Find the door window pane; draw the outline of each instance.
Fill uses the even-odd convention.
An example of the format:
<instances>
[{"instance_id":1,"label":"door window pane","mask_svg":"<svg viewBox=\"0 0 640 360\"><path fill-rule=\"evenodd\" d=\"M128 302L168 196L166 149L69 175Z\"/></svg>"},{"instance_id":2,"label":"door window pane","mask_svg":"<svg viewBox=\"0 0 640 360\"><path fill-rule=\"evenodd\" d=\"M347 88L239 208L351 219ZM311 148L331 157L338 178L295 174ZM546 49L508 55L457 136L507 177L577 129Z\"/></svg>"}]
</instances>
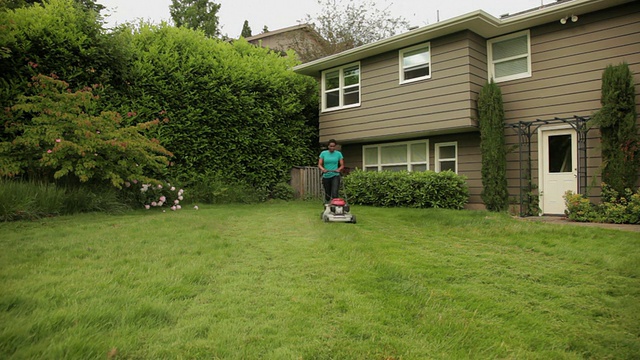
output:
<instances>
[{"instance_id":1,"label":"door window pane","mask_svg":"<svg viewBox=\"0 0 640 360\"><path fill-rule=\"evenodd\" d=\"M572 143L570 134L563 135L548 136L548 155L549 173L561 173L572 172L573 167L572 162L573 158L572 153Z\"/></svg>"}]
</instances>

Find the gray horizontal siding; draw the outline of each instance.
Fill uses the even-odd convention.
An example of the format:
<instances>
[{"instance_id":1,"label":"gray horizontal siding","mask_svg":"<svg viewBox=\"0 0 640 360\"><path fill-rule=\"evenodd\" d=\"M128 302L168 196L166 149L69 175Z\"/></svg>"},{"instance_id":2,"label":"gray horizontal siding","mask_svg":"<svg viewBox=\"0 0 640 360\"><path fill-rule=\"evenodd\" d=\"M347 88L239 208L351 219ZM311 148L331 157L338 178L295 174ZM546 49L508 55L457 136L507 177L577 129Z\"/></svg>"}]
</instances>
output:
<instances>
[{"instance_id":1,"label":"gray horizontal siding","mask_svg":"<svg viewBox=\"0 0 640 360\"><path fill-rule=\"evenodd\" d=\"M628 63L635 76L636 89L640 89L640 3L636 2L627 5L598 13L581 15L578 22L564 25L556 23L537 28L531 29L532 69L532 77L508 82L499 83L503 96L506 121L510 123L540 119L567 118L577 115L582 116L591 116L600 108L601 80L604 69L609 65L616 65L624 62ZM587 138L587 171L588 183L600 184L600 174L601 158L598 128L589 131ZM508 154L508 183L512 197L518 194L520 165L517 150ZM531 144L533 182L537 184L538 176L538 137L534 134ZM518 144L518 139L513 130L507 129L505 133L507 144ZM593 198L600 195L597 187L590 194ZM640 106L640 95L636 101Z\"/></svg>"},{"instance_id":2,"label":"gray horizontal siding","mask_svg":"<svg viewBox=\"0 0 640 360\"><path fill-rule=\"evenodd\" d=\"M320 140L324 142L333 137L344 143L376 138L380 139L424 135L434 131L468 131L475 126L475 99L480 88L486 79L486 53L482 43L474 33L462 32L448 37L431 41L432 79L405 84L399 84L399 56L397 51L386 53L361 62L361 107L320 113Z\"/></svg>"}]
</instances>

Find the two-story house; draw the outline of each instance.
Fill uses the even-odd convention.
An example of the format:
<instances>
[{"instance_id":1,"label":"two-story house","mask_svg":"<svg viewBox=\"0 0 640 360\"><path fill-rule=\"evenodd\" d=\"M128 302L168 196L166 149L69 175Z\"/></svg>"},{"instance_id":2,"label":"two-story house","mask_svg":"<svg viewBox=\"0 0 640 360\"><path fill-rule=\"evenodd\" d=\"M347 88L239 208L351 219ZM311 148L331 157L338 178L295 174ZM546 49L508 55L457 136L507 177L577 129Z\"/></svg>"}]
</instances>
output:
<instances>
[{"instance_id":1,"label":"two-story house","mask_svg":"<svg viewBox=\"0 0 640 360\"><path fill-rule=\"evenodd\" d=\"M477 11L420 28L373 43L297 66L294 72L319 78L321 98L320 121L320 142L336 139L341 145L347 167L371 171L394 170L423 171L427 169L438 171L451 170L467 177L470 193L469 208L482 208L481 154L476 105L479 92L490 78L501 87L505 112L505 138L508 147L507 174L510 197L520 206L531 188L539 196L540 206L544 214L562 214L565 208L563 194L568 190L585 193L591 183L599 186L601 161L598 129L589 129L586 122L600 107L601 79L605 67L626 62L634 73L636 88L640 82L640 1L624 0L562 0L498 19L482 11ZM600 195L597 187L590 196Z\"/></svg>"}]
</instances>

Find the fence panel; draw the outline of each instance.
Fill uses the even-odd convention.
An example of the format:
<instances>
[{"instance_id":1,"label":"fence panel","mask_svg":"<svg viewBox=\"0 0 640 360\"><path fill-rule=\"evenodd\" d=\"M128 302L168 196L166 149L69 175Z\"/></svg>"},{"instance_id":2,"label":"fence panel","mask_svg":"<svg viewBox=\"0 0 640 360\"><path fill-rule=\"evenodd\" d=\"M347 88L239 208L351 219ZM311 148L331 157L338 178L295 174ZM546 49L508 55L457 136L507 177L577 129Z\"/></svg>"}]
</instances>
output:
<instances>
[{"instance_id":1,"label":"fence panel","mask_svg":"<svg viewBox=\"0 0 640 360\"><path fill-rule=\"evenodd\" d=\"M318 167L308 166L304 167L294 167L291 171L291 181L290 185L294 188L297 198L306 199L323 199L323 193L321 179L321 172Z\"/></svg>"}]
</instances>

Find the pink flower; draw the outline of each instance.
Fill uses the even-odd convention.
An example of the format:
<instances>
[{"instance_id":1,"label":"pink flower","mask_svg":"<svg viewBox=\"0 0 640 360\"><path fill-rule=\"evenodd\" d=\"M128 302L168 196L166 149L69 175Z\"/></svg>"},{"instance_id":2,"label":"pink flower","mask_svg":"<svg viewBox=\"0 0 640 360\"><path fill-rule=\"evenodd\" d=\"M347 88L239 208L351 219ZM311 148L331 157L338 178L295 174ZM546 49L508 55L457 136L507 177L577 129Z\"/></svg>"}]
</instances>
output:
<instances>
[{"instance_id":1,"label":"pink flower","mask_svg":"<svg viewBox=\"0 0 640 360\"><path fill-rule=\"evenodd\" d=\"M170 189L170 191L175 191L175 187L172 186Z\"/></svg>"},{"instance_id":2,"label":"pink flower","mask_svg":"<svg viewBox=\"0 0 640 360\"><path fill-rule=\"evenodd\" d=\"M100 130L96 130L96 133L99 134L101 133Z\"/></svg>"},{"instance_id":3,"label":"pink flower","mask_svg":"<svg viewBox=\"0 0 640 360\"><path fill-rule=\"evenodd\" d=\"M162 189L162 185L160 184L158 184L157 187L158 189Z\"/></svg>"},{"instance_id":4,"label":"pink flower","mask_svg":"<svg viewBox=\"0 0 640 360\"><path fill-rule=\"evenodd\" d=\"M153 207L157 206L157 203L156 202L152 202L151 205L151 206L155 206Z\"/></svg>"},{"instance_id":5,"label":"pink flower","mask_svg":"<svg viewBox=\"0 0 640 360\"><path fill-rule=\"evenodd\" d=\"M179 196L178 199L178 200L182 201L183 200L183 196Z\"/></svg>"},{"instance_id":6,"label":"pink flower","mask_svg":"<svg viewBox=\"0 0 640 360\"><path fill-rule=\"evenodd\" d=\"M145 205L145 207L148 211L150 209L150 205L146 204L148 205Z\"/></svg>"},{"instance_id":7,"label":"pink flower","mask_svg":"<svg viewBox=\"0 0 640 360\"><path fill-rule=\"evenodd\" d=\"M158 199L162 202L165 202L166 201L166 197L164 196L162 196Z\"/></svg>"},{"instance_id":8,"label":"pink flower","mask_svg":"<svg viewBox=\"0 0 640 360\"><path fill-rule=\"evenodd\" d=\"M179 200L174 200L174 204L177 204L175 205L179 204Z\"/></svg>"},{"instance_id":9,"label":"pink flower","mask_svg":"<svg viewBox=\"0 0 640 360\"><path fill-rule=\"evenodd\" d=\"M60 143L61 142L61 138L60 140L59 138L55 140L56 143Z\"/></svg>"},{"instance_id":10,"label":"pink flower","mask_svg":"<svg viewBox=\"0 0 640 360\"><path fill-rule=\"evenodd\" d=\"M165 203L163 201L159 201L157 204L159 205L157 206L161 206Z\"/></svg>"},{"instance_id":11,"label":"pink flower","mask_svg":"<svg viewBox=\"0 0 640 360\"><path fill-rule=\"evenodd\" d=\"M177 210L176 209L176 206L172 206L171 209L173 211Z\"/></svg>"},{"instance_id":12,"label":"pink flower","mask_svg":"<svg viewBox=\"0 0 640 360\"><path fill-rule=\"evenodd\" d=\"M177 210L181 209L181 206L180 205L176 205L176 209L179 209Z\"/></svg>"},{"instance_id":13,"label":"pink flower","mask_svg":"<svg viewBox=\"0 0 640 360\"><path fill-rule=\"evenodd\" d=\"M133 183L136 184L139 182L137 180L133 180Z\"/></svg>"},{"instance_id":14,"label":"pink flower","mask_svg":"<svg viewBox=\"0 0 640 360\"><path fill-rule=\"evenodd\" d=\"M48 154L52 153L52 150L50 149L48 150L47 151Z\"/></svg>"}]
</instances>

